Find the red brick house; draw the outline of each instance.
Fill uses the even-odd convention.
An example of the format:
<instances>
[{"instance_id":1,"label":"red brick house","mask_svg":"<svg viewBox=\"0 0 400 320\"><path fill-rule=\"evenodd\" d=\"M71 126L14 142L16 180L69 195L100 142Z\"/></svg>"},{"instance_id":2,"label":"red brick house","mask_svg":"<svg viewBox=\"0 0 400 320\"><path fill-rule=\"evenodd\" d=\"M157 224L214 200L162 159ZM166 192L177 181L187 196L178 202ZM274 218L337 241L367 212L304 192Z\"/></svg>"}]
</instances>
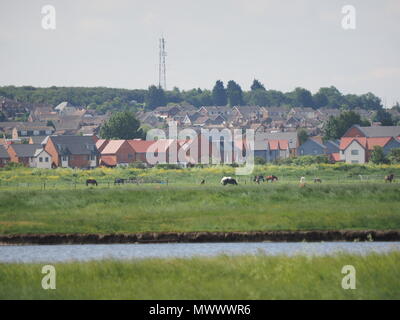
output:
<instances>
[{"instance_id":1,"label":"red brick house","mask_svg":"<svg viewBox=\"0 0 400 320\"><path fill-rule=\"evenodd\" d=\"M117 165L122 165L131 163L135 161L135 152L134 150L127 140L110 140L100 153L100 165L104 165L110 167L114 167Z\"/></svg>"},{"instance_id":2,"label":"red brick house","mask_svg":"<svg viewBox=\"0 0 400 320\"><path fill-rule=\"evenodd\" d=\"M99 157L99 153L96 147L93 137L89 136L50 136L45 146L45 151L51 155L52 159L52 167L54 168L58 167L81 168L86 169L98 167Z\"/></svg>"},{"instance_id":3,"label":"red brick house","mask_svg":"<svg viewBox=\"0 0 400 320\"><path fill-rule=\"evenodd\" d=\"M36 151L43 148L41 144L11 144L7 149L10 159L11 162L20 163L27 167L33 167L34 165L34 159Z\"/></svg>"}]
</instances>

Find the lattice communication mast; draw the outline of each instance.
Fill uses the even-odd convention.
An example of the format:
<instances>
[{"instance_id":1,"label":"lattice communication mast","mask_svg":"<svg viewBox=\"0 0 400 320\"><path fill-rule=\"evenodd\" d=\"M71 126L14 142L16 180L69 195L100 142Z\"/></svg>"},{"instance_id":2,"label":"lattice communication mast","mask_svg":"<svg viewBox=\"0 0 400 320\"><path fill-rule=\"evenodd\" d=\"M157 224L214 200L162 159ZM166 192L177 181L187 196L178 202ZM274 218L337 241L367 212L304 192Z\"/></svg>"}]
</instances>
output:
<instances>
[{"instance_id":1,"label":"lattice communication mast","mask_svg":"<svg viewBox=\"0 0 400 320\"><path fill-rule=\"evenodd\" d=\"M166 58L167 54L165 50L165 39L162 37L159 41L159 87L164 88L162 89L166 90Z\"/></svg>"}]
</instances>

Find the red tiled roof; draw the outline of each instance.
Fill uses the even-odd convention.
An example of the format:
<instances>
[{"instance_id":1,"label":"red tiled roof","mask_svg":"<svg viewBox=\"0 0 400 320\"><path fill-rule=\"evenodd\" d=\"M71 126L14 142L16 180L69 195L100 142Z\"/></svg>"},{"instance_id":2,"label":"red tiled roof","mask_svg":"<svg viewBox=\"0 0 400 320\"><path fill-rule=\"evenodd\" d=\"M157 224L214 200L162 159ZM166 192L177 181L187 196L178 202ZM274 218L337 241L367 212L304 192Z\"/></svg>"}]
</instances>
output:
<instances>
[{"instance_id":1,"label":"red tiled roof","mask_svg":"<svg viewBox=\"0 0 400 320\"><path fill-rule=\"evenodd\" d=\"M149 140L127 140L128 142L135 151L135 152L140 153L146 153L149 147L157 141L152 140L148 141Z\"/></svg>"},{"instance_id":2,"label":"red tiled roof","mask_svg":"<svg viewBox=\"0 0 400 320\"><path fill-rule=\"evenodd\" d=\"M117 164L117 162L115 156L101 156L100 163L100 164L104 164L108 166L116 166Z\"/></svg>"},{"instance_id":3,"label":"red tiled roof","mask_svg":"<svg viewBox=\"0 0 400 320\"><path fill-rule=\"evenodd\" d=\"M363 148L366 148L367 142L367 138L363 137L342 137L340 141L340 150L344 150L355 140L360 143L361 146L363 146Z\"/></svg>"},{"instance_id":4,"label":"red tiled roof","mask_svg":"<svg viewBox=\"0 0 400 320\"><path fill-rule=\"evenodd\" d=\"M268 140L269 145L269 149L272 150L279 150L279 140Z\"/></svg>"},{"instance_id":5,"label":"red tiled roof","mask_svg":"<svg viewBox=\"0 0 400 320\"><path fill-rule=\"evenodd\" d=\"M117 153L119 149L126 140L110 140L106 146L102 151L101 154L113 154Z\"/></svg>"},{"instance_id":6,"label":"red tiled roof","mask_svg":"<svg viewBox=\"0 0 400 320\"><path fill-rule=\"evenodd\" d=\"M97 140L95 144L96 144L96 148L101 152L104 149L108 142L108 140L104 139L101 139Z\"/></svg>"},{"instance_id":7,"label":"red tiled roof","mask_svg":"<svg viewBox=\"0 0 400 320\"><path fill-rule=\"evenodd\" d=\"M280 150L287 150L289 148L289 144L288 140L279 140L279 144Z\"/></svg>"},{"instance_id":8,"label":"red tiled roof","mask_svg":"<svg viewBox=\"0 0 400 320\"><path fill-rule=\"evenodd\" d=\"M340 153L333 153L331 154L330 155L332 160L336 162L339 162L340 160Z\"/></svg>"},{"instance_id":9,"label":"red tiled roof","mask_svg":"<svg viewBox=\"0 0 400 320\"><path fill-rule=\"evenodd\" d=\"M269 145L269 149L272 150L287 150L289 148L289 144L288 140L268 140Z\"/></svg>"},{"instance_id":10,"label":"red tiled roof","mask_svg":"<svg viewBox=\"0 0 400 320\"><path fill-rule=\"evenodd\" d=\"M380 137L376 138L356 137L344 137L341 139L340 146L340 150L345 150L354 140L358 142L364 149L373 150L374 146L379 146L383 147L393 138L391 137Z\"/></svg>"}]
</instances>

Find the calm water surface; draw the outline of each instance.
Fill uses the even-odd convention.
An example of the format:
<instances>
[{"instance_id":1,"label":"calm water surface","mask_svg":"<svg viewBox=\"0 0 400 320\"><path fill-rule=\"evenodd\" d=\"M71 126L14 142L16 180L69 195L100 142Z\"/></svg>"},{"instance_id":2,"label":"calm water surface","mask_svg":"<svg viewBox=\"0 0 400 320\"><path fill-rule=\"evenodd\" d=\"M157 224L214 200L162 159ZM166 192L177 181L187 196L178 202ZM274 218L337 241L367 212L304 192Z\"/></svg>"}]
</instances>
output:
<instances>
[{"instance_id":1,"label":"calm water surface","mask_svg":"<svg viewBox=\"0 0 400 320\"><path fill-rule=\"evenodd\" d=\"M92 260L113 259L123 260L132 259L157 258L170 258L174 257L187 258L198 256L213 256L223 254L229 255L264 254L269 256L280 255L286 255L290 256L299 254L306 255L331 255L339 253L344 253L364 255L370 253L386 253L392 251L400 251L400 242L344 242L294 243L261 242L259 243L182 243L160 244L121 244L99 245L48 245L16 246L0 246L0 262L16 262L20 263L47 262L86 261Z\"/></svg>"}]
</instances>

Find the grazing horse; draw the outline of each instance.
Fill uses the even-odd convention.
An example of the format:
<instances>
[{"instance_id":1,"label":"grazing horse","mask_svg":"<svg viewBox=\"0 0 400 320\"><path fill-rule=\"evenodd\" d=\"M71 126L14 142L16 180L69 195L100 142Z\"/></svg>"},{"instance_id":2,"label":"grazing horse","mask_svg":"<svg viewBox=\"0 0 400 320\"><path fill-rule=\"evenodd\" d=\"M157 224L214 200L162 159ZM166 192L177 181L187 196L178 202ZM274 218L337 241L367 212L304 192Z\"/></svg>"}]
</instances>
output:
<instances>
[{"instance_id":1,"label":"grazing horse","mask_svg":"<svg viewBox=\"0 0 400 320\"><path fill-rule=\"evenodd\" d=\"M387 182L392 183L392 182L394 179L394 174L390 174L390 175L385 176L385 182Z\"/></svg>"},{"instance_id":2,"label":"grazing horse","mask_svg":"<svg viewBox=\"0 0 400 320\"><path fill-rule=\"evenodd\" d=\"M300 187L305 187L305 181L306 181L305 177L301 177L300 180Z\"/></svg>"},{"instance_id":3,"label":"grazing horse","mask_svg":"<svg viewBox=\"0 0 400 320\"><path fill-rule=\"evenodd\" d=\"M319 178L314 178L314 183L322 183L322 180Z\"/></svg>"},{"instance_id":4,"label":"grazing horse","mask_svg":"<svg viewBox=\"0 0 400 320\"><path fill-rule=\"evenodd\" d=\"M114 182L114 185L119 184L117 185L121 184L124 184L126 181L126 179L118 178L116 178Z\"/></svg>"},{"instance_id":5,"label":"grazing horse","mask_svg":"<svg viewBox=\"0 0 400 320\"><path fill-rule=\"evenodd\" d=\"M273 175L269 176L267 176L266 179L267 182L272 181L270 182L278 181L278 177Z\"/></svg>"},{"instance_id":6,"label":"grazing horse","mask_svg":"<svg viewBox=\"0 0 400 320\"><path fill-rule=\"evenodd\" d=\"M225 185L230 184L234 185L238 185L237 181L234 178L230 177L224 177L222 178L220 183L225 186Z\"/></svg>"},{"instance_id":7,"label":"grazing horse","mask_svg":"<svg viewBox=\"0 0 400 320\"><path fill-rule=\"evenodd\" d=\"M200 184L202 185L205 184L205 180L203 179Z\"/></svg>"},{"instance_id":8,"label":"grazing horse","mask_svg":"<svg viewBox=\"0 0 400 320\"><path fill-rule=\"evenodd\" d=\"M98 184L96 180L94 179L87 179L86 182L86 186L90 185L88 184L95 185L97 186Z\"/></svg>"},{"instance_id":9,"label":"grazing horse","mask_svg":"<svg viewBox=\"0 0 400 320\"><path fill-rule=\"evenodd\" d=\"M259 181L265 182L265 180L264 176L260 175L259 176L255 176L253 180L253 182L255 182L259 184L261 182Z\"/></svg>"}]
</instances>

